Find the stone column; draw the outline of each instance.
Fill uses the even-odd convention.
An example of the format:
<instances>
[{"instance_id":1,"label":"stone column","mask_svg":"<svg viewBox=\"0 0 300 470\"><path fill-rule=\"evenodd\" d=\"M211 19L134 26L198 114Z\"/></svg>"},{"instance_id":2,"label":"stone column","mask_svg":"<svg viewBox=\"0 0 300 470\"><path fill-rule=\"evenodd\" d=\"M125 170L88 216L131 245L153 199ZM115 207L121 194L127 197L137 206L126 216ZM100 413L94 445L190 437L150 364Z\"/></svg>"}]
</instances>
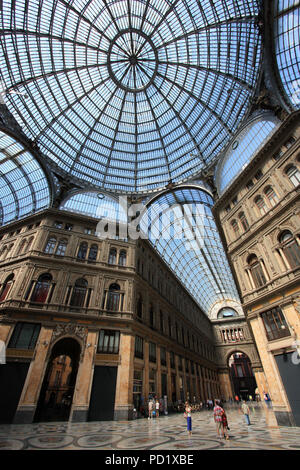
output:
<instances>
[{"instance_id":1,"label":"stone column","mask_svg":"<svg viewBox=\"0 0 300 470\"><path fill-rule=\"evenodd\" d=\"M144 343L144 360L145 380L145 398L148 405L149 397L149 344L146 340Z\"/></svg>"},{"instance_id":2,"label":"stone column","mask_svg":"<svg viewBox=\"0 0 300 470\"><path fill-rule=\"evenodd\" d=\"M219 378L221 393L221 397L219 398L221 398L223 397L227 402L230 397L233 398L234 394L233 393L232 386L230 378L229 370L224 369L220 371L219 372Z\"/></svg>"},{"instance_id":3,"label":"stone column","mask_svg":"<svg viewBox=\"0 0 300 470\"><path fill-rule=\"evenodd\" d=\"M161 349L160 345L157 345L157 356L156 354L157 360L157 380L156 391L157 397L159 400L162 396L161 375Z\"/></svg>"},{"instance_id":4,"label":"stone column","mask_svg":"<svg viewBox=\"0 0 300 470\"><path fill-rule=\"evenodd\" d=\"M170 354L167 350L166 358L167 356L167 390L168 402L169 404L172 400L172 375L170 363ZM175 360L175 362L177 358L176 356ZM177 380L177 376L176 374L176 378ZM177 389L177 385L176 383L176 387ZM177 395L177 390L176 393Z\"/></svg>"},{"instance_id":5,"label":"stone column","mask_svg":"<svg viewBox=\"0 0 300 470\"><path fill-rule=\"evenodd\" d=\"M87 421L93 376L94 367L93 369L95 353L95 348L97 341L97 331L89 331L86 338L85 348L82 359L79 365L76 381L75 391L74 393L70 415L70 421L77 422L83 422Z\"/></svg>"},{"instance_id":6,"label":"stone column","mask_svg":"<svg viewBox=\"0 0 300 470\"><path fill-rule=\"evenodd\" d=\"M132 419L133 415L133 387L134 365L134 349L135 339L133 335L122 332L121 336L119 357L121 361L118 368L116 387L115 403L114 420L125 420ZM147 401L147 394L146 399Z\"/></svg>"},{"instance_id":7,"label":"stone column","mask_svg":"<svg viewBox=\"0 0 300 470\"><path fill-rule=\"evenodd\" d=\"M36 409L43 380L47 365L46 359L52 335L53 329L51 328L42 327L36 347L34 359L31 361L23 389L15 415L14 419L14 423L21 424L26 423L32 423Z\"/></svg>"}]
</instances>

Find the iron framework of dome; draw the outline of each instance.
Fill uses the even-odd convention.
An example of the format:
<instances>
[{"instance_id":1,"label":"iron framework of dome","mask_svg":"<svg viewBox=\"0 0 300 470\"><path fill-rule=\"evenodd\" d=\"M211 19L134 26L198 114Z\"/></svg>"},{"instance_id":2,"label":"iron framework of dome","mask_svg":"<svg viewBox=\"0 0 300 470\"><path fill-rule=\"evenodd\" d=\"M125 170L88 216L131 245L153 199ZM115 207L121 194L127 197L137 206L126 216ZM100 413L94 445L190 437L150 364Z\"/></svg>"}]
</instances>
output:
<instances>
[{"instance_id":1,"label":"iron framework of dome","mask_svg":"<svg viewBox=\"0 0 300 470\"><path fill-rule=\"evenodd\" d=\"M257 83L261 56L261 39L256 23L258 8L258 1L208 0L101 1L97 0L49 1L4 1L1 24L1 80L6 104L24 130L27 137L33 140L56 172L67 175L77 182L84 182L100 188L122 192L148 192L164 187L170 182L185 181L212 163L236 131L247 111Z\"/></svg>"}]
</instances>

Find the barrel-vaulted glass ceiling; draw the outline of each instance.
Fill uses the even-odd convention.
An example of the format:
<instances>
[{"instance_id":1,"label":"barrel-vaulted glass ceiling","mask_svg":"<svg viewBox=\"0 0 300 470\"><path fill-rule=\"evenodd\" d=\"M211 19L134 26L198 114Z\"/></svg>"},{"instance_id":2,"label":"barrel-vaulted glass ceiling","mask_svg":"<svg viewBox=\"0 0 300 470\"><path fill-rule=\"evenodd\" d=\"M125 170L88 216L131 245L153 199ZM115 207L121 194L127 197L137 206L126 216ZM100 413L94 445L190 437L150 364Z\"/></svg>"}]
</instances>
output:
<instances>
[{"instance_id":1,"label":"barrel-vaulted glass ceiling","mask_svg":"<svg viewBox=\"0 0 300 470\"><path fill-rule=\"evenodd\" d=\"M237 130L247 110L257 84L261 53L261 40L256 23L259 0L153 0L149 1L119 0L3 0L1 14L1 54L0 75L3 99L29 138L35 142L42 153L59 173L100 188L124 192L145 192L164 187L171 181L176 182L184 181L212 163Z\"/></svg>"},{"instance_id":2,"label":"barrel-vaulted glass ceiling","mask_svg":"<svg viewBox=\"0 0 300 470\"><path fill-rule=\"evenodd\" d=\"M31 214L48 207L50 204L50 191L48 182L44 172L33 155L25 149L23 145L11 137L0 130L0 226Z\"/></svg>"},{"instance_id":3,"label":"barrel-vaulted glass ceiling","mask_svg":"<svg viewBox=\"0 0 300 470\"><path fill-rule=\"evenodd\" d=\"M148 234L149 240L203 310L208 314L216 302L231 300L239 300L231 272L211 209L213 205L213 199L207 192L197 188L182 187L170 192L164 193L150 202L147 206L147 211L140 221L141 231Z\"/></svg>"}]
</instances>

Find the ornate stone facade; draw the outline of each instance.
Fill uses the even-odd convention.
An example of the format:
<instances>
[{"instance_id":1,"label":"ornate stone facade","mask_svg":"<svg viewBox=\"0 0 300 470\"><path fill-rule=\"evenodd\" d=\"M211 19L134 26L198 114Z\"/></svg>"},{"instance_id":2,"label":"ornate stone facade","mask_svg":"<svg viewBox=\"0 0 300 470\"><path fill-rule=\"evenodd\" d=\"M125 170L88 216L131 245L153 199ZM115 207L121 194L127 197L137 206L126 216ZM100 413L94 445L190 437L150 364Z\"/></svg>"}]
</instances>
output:
<instances>
[{"instance_id":1,"label":"ornate stone facade","mask_svg":"<svg viewBox=\"0 0 300 470\"><path fill-rule=\"evenodd\" d=\"M214 210L224 242L240 293L246 318L255 342L263 368L263 379L260 370L257 382L261 397L266 391L271 396L276 419L279 424L300 425L298 404L293 397L293 390L299 386L299 368L291 359L296 350L296 344L300 335L300 322L297 300L300 289L300 225L299 210L300 166L300 140L299 113L294 113L285 120L268 142L216 203ZM242 211L247 220L247 229L239 223L239 215ZM235 204L229 204L234 199Z\"/></svg>"}]
</instances>

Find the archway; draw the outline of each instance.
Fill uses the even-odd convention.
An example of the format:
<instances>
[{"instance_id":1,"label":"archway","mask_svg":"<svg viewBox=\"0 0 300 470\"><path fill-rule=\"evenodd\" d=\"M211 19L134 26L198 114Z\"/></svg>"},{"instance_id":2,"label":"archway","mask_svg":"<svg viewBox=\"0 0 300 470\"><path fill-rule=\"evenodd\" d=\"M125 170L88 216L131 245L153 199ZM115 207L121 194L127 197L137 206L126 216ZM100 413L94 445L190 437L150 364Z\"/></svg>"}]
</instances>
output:
<instances>
[{"instance_id":1,"label":"archway","mask_svg":"<svg viewBox=\"0 0 300 470\"><path fill-rule=\"evenodd\" d=\"M255 391L257 387L255 377L252 369L251 362L249 358L245 353L241 352L235 352L231 354L228 360L228 364L234 397L239 397L239 400L248 400L255 399Z\"/></svg>"},{"instance_id":2,"label":"archway","mask_svg":"<svg viewBox=\"0 0 300 470\"><path fill-rule=\"evenodd\" d=\"M67 421L69 418L73 397L77 374L80 354L80 346L78 342L71 338L63 338L56 343L53 348L50 356L42 386L35 416L35 421Z\"/></svg>"}]
</instances>

